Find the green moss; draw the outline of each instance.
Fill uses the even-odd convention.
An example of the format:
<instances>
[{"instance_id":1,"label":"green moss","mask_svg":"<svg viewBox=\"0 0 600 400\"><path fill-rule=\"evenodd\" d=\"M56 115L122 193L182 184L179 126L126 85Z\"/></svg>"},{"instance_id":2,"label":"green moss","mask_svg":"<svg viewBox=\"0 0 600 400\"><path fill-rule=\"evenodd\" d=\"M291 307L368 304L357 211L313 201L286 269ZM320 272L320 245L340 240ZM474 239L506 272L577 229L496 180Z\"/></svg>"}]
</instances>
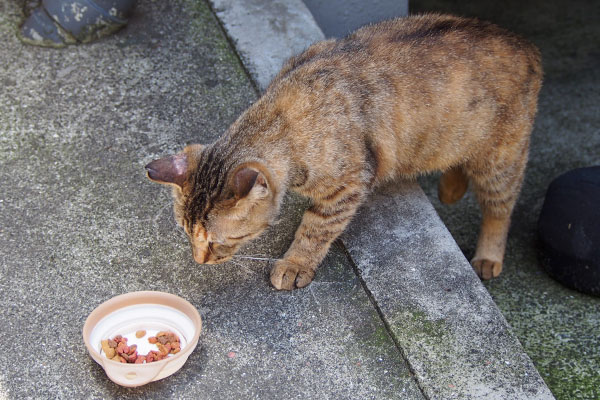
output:
<instances>
[{"instance_id":1,"label":"green moss","mask_svg":"<svg viewBox=\"0 0 600 400\"><path fill-rule=\"evenodd\" d=\"M380 347L390 345L391 339L387 331L383 325L379 325L373 332L369 338L369 343L370 343L377 347Z\"/></svg>"},{"instance_id":2,"label":"green moss","mask_svg":"<svg viewBox=\"0 0 600 400\"><path fill-rule=\"evenodd\" d=\"M236 73L232 78L247 80L244 69L234 50L224 33L220 28L217 20L205 1L193 0L188 0L188 6L191 11L192 19L188 30L190 37L197 37L203 44L211 47L219 61L233 65Z\"/></svg>"},{"instance_id":3,"label":"green moss","mask_svg":"<svg viewBox=\"0 0 600 400\"><path fill-rule=\"evenodd\" d=\"M441 340L445 335L445 325L443 321L436 321L428 319L425 313L417 311L411 312L409 331L410 329L411 335L416 335L424 339L429 339L437 341ZM402 329L407 329L407 326L403 326Z\"/></svg>"},{"instance_id":4,"label":"green moss","mask_svg":"<svg viewBox=\"0 0 600 400\"><path fill-rule=\"evenodd\" d=\"M18 27L21 23L24 16L20 8L14 7L5 7L0 14L0 33L9 32L16 32Z\"/></svg>"},{"instance_id":5,"label":"green moss","mask_svg":"<svg viewBox=\"0 0 600 400\"><path fill-rule=\"evenodd\" d=\"M600 399L600 375L597 370L600 363L600 358L597 353L597 343L593 340L584 339L585 331L573 341L566 339L560 339L556 334L540 335L537 341L527 340L525 346L541 376L558 400L566 399Z\"/></svg>"},{"instance_id":6,"label":"green moss","mask_svg":"<svg viewBox=\"0 0 600 400\"><path fill-rule=\"evenodd\" d=\"M600 375L596 370L592 375L579 373L574 375L572 370L566 370L562 368L547 368L541 367L537 369L551 390L557 400L600 399Z\"/></svg>"},{"instance_id":7,"label":"green moss","mask_svg":"<svg viewBox=\"0 0 600 400\"><path fill-rule=\"evenodd\" d=\"M435 368L441 371L450 371L453 367L452 362L456 358L452 356L453 349L457 347L452 335L448 333L448 328L444 320L433 320L427 316L424 312L412 310L404 313L402 317L392 323L391 329L400 344L404 348L410 348L416 345L425 347L430 358L435 360Z\"/></svg>"}]
</instances>

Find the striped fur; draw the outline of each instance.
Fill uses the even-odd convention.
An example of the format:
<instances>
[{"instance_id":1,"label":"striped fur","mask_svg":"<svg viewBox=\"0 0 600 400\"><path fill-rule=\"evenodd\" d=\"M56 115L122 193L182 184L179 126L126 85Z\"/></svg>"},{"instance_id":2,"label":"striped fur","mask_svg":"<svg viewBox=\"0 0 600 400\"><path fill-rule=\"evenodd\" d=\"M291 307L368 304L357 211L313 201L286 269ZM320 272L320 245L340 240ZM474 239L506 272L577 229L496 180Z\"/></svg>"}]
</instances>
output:
<instances>
[{"instance_id":1,"label":"striped fur","mask_svg":"<svg viewBox=\"0 0 600 400\"><path fill-rule=\"evenodd\" d=\"M430 14L391 20L362 28L344 39L319 42L288 61L262 97L241 116L218 141L207 146L190 146L183 151L188 166L183 184L174 186L176 217L189 235L197 262L219 262L229 259L242 243L259 235L277 216L284 192L293 190L312 199L312 205L306 212L289 249L271 271L271 282L278 289L291 289L308 285L331 244L346 227L360 205L377 185L400 177L409 178L436 170L446 171L440 182L440 198L447 203L458 201L471 181L482 208L482 227L473 266L482 278L497 276L501 269L511 212L521 187L542 76L539 53L534 46L515 35L489 23L450 16Z\"/></svg>"}]
</instances>

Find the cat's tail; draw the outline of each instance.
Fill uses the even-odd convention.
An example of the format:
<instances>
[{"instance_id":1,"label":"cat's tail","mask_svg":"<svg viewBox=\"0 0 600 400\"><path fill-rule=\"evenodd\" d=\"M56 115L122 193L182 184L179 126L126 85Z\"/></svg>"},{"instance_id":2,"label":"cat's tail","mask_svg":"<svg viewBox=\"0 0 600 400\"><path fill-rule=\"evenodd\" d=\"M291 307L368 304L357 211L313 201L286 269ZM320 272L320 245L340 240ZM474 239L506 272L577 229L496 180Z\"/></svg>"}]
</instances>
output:
<instances>
[{"instance_id":1,"label":"cat's tail","mask_svg":"<svg viewBox=\"0 0 600 400\"><path fill-rule=\"evenodd\" d=\"M438 196L441 202L445 204L453 204L463 197L468 187L468 178L461 167L453 167L443 173L438 184Z\"/></svg>"}]
</instances>

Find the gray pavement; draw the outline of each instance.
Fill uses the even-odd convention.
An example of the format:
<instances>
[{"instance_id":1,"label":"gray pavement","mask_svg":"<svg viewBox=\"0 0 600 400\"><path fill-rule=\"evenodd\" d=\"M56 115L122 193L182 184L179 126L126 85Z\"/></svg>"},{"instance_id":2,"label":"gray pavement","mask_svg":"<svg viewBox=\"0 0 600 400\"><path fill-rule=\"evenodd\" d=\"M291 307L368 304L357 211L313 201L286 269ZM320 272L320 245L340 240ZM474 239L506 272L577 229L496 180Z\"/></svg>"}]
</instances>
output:
<instances>
[{"instance_id":1,"label":"gray pavement","mask_svg":"<svg viewBox=\"0 0 600 400\"><path fill-rule=\"evenodd\" d=\"M390 292L372 285L352 236L334 245L312 284L304 290L277 292L268 283L269 261L240 259L222 265L200 266L194 263L184 233L173 224L169 191L146 180L143 166L152 159L181 149L187 143L213 141L257 96L254 86L210 9L204 1L183 0L166 2L140 1L126 30L93 44L57 50L24 46L15 38L22 2L0 0L0 39L3 44L0 61L0 253L1 264L0 333L11 350L0 353L0 398L261 398L415 398L505 398L552 398L532 365L463 258L458 257L454 276L465 284L446 298L425 279L407 272L406 278L422 286L421 295L434 288L437 301L428 309L427 299L400 293L404 277L391 270ZM100 303L116 295L137 290L161 290L182 296L198 308L205 324L198 347L178 374L136 389L121 388L107 379L101 367L87 355L80 332L87 315ZM278 258L288 246L306 203L300 198L288 196L279 224L240 253L266 258ZM481 315L460 313L461 325L454 316L432 312L442 303L445 310L460 310L464 300L495 321L503 350L497 355L483 343L479 354L466 357L472 346L456 346L441 354L443 347L458 342ZM437 251L436 236L428 236L418 227L402 235L425 247L413 254L430 256ZM408 218L424 197L414 186L402 198L398 216ZM419 259L400 258L391 263L381 263L378 268L397 268L407 262L418 265ZM430 231L449 237L441 222L428 218ZM446 381L447 372L457 363L466 372ZM436 274L443 265L434 262L426 272ZM391 302L381 301L380 295L400 295ZM367 232L377 232L377 227L357 224ZM419 318L398 318L411 312ZM454 246L450 258L461 256ZM512 369L501 379L494 375ZM511 369L495 362L512 363Z\"/></svg>"},{"instance_id":2,"label":"gray pavement","mask_svg":"<svg viewBox=\"0 0 600 400\"><path fill-rule=\"evenodd\" d=\"M256 92L210 10L203 1L139 2L134 18L123 32L96 43L59 50L23 46L14 35L21 13L13 1L0 1L0 39L2 43L0 109L0 254L1 264L0 333L11 350L0 353L0 398L178 398L201 399L248 398L423 398L420 391L343 252L333 249L324 268L309 289L290 293L273 291L268 280L269 264L263 261L238 261L216 266L198 266L192 259L185 235L174 225L169 191L147 180L143 166L155 157L181 149L187 142L212 141L256 98ZM182 296L198 308L205 324L199 344L181 371L166 379L137 389L122 389L108 380L101 368L87 354L80 333L87 315L102 302L118 294L139 290L161 290ZM243 252L276 258L286 250L302 210L300 199L289 199L278 226Z\"/></svg>"}]
</instances>

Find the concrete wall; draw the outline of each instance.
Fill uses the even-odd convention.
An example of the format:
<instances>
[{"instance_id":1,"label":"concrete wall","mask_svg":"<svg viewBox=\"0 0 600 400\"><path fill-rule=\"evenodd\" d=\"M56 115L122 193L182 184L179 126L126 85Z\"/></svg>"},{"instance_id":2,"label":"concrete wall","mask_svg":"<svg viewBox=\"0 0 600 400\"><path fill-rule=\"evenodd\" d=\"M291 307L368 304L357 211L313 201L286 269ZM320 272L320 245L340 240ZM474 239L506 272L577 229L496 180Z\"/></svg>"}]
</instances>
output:
<instances>
[{"instance_id":1,"label":"concrete wall","mask_svg":"<svg viewBox=\"0 0 600 400\"><path fill-rule=\"evenodd\" d=\"M408 0L373 0L369 1L361 0L304 0L304 2L313 15L326 37L342 37L356 29L366 24L408 14Z\"/></svg>"}]
</instances>

